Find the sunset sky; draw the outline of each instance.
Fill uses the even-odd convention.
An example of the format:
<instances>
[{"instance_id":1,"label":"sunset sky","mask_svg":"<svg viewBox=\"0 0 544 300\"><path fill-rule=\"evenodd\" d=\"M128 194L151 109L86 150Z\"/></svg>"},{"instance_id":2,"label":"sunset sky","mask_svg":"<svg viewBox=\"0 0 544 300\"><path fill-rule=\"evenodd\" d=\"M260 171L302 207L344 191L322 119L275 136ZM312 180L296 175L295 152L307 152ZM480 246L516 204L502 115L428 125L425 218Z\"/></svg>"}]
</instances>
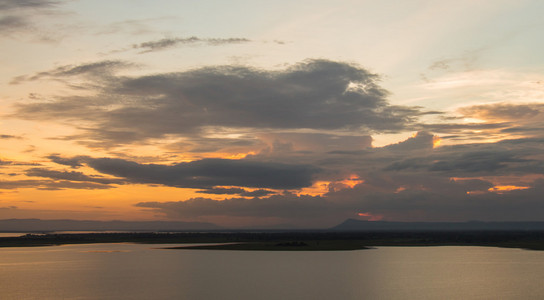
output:
<instances>
[{"instance_id":1,"label":"sunset sky","mask_svg":"<svg viewBox=\"0 0 544 300\"><path fill-rule=\"evenodd\" d=\"M17 218L111 220L169 220L211 222L226 227L264 227L285 226L301 228L334 226L346 219L402 221L544 221L544 1L502 0L268 1L252 0L206 1L0 0L0 219Z\"/></svg>"}]
</instances>

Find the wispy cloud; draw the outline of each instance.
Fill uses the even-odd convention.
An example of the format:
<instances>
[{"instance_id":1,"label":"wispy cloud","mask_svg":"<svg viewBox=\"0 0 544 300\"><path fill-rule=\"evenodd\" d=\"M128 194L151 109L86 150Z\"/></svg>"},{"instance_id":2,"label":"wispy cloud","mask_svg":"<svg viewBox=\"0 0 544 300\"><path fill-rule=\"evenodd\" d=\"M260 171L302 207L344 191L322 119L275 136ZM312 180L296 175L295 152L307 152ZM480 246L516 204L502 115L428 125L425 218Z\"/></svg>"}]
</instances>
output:
<instances>
[{"instance_id":1,"label":"wispy cloud","mask_svg":"<svg viewBox=\"0 0 544 300\"><path fill-rule=\"evenodd\" d=\"M116 186L109 185L90 182L78 182L63 180L58 181L56 180L15 180L11 181L0 181L0 189L14 189L29 188L41 190L52 190L75 189L82 189L86 190L99 189L108 189L113 188Z\"/></svg>"},{"instance_id":2,"label":"wispy cloud","mask_svg":"<svg viewBox=\"0 0 544 300\"><path fill-rule=\"evenodd\" d=\"M247 197L261 197L277 193L270 190L262 189L258 189L253 191L249 191L245 189L241 188L227 188L216 187L208 189L197 191L197 193L207 194L222 195L237 195Z\"/></svg>"},{"instance_id":3,"label":"wispy cloud","mask_svg":"<svg viewBox=\"0 0 544 300\"><path fill-rule=\"evenodd\" d=\"M493 121L497 120L502 121L507 121L526 122L531 119L535 122L535 119L541 120L544 116L544 103L529 103L523 104L515 103L517 104L509 103L493 103L495 104L477 105L459 108L459 112L461 113L466 117L484 120L487 121Z\"/></svg>"},{"instance_id":4,"label":"wispy cloud","mask_svg":"<svg viewBox=\"0 0 544 300\"><path fill-rule=\"evenodd\" d=\"M143 53L158 51L178 46L187 45L207 45L216 46L230 44L234 44L247 43L252 41L246 38L201 38L194 36L189 37L185 38L176 37L178 38L163 38L163 39L145 42L138 44L134 44L132 47L135 49L141 49Z\"/></svg>"},{"instance_id":5,"label":"wispy cloud","mask_svg":"<svg viewBox=\"0 0 544 300\"><path fill-rule=\"evenodd\" d=\"M5 134L0 134L0 139L22 139L22 137L20 136Z\"/></svg>"},{"instance_id":6,"label":"wispy cloud","mask_svg":"<svg viewBox=\"0 0 544 300\"><path fill-rule=\"evenodd\" d=\"M46 15L58 7L63 1L33 0L23 0L19 1L3 0L0 3L0 29L3 33L2 37L17 37L22 34L34 34L41 35L41 29L35 23L36 17ZM47 40L47 37L41 36L41 40Z\"/></svg>"},{"instance_id":7,"label":"wispy cloud","mask_svg":"<svg viewBox=\"0 0 544 300\"><path fill-rule=\"evenodd\" d=\"M103 79L113 75L118 70L134 67L136 64L118 60L108 60L103 61L73 65L68 65L60 66L54 69L40 72L32 75L23 75L15 77L10 81L10 84L19 84L26 81L33 81L43 79L63 80L83 76L93 77L95 79Z\"/></svg>"},{"instance_id":8,"label":"wispy cloud","mask_svg":"<svg viewBox=\"0 0 544 300\"><path fill-rule=\"evenodd\" d=\"M118 179L112 179L106 178L99 176L92 176L86 175L82 172L70 171L61 171L51 170L43 168L32 168L25 172L26 175L32 177L43 177L52 179L57 180L65 180L74 182L92 182L102 184L123 184L125 181Z\"/></svg>"},{"instance_id":9,"label":"wispy cloud","mask_svg":"<svg viewBox=\"0 0 544 300\"><path fill-rule=\"evenodd\" d=\"M24 18L20 16L5 16L0 18L0 29L4 32L8 32L28 26L28 24Z\"/></svg>"}]
</instances>

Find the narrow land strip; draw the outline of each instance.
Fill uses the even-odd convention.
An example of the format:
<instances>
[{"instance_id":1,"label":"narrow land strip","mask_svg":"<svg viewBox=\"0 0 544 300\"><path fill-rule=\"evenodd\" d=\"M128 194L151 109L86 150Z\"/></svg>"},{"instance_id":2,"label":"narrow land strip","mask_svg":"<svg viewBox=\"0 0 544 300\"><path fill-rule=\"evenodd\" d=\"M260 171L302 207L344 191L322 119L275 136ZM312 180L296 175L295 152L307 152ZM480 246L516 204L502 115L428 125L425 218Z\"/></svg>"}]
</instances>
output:
<instances>
[{"instance_id":1,"label":"narrow land strip","mask_svg":"<svg viewBox=\"0 0 544 300\"><path fill-rule=\"evenodd\" d=\"M119 243L124 242L154 244L211 244L204 245L181 247L177 245L174 249L239 250L294 251L313 251L354 250L380 246L487 246L544 250L544 231L425 231L365 232L299 231L286 231L282 232L270 231L246 232L188 232L168 233L146 232L124 233L89 233L67 234L29 234L18 237L0 237L0 247L15 247L46 246L70 244L109 243Z\"/></svg>"}]
</instances>

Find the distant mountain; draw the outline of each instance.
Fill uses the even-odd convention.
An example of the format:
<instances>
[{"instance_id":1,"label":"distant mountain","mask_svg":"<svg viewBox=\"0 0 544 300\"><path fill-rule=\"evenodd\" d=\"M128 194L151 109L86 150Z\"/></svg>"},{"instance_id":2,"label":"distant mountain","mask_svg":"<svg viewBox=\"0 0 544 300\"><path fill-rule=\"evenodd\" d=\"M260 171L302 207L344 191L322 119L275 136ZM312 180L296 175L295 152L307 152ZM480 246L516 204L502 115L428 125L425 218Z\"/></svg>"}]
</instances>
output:
<instances>
[{"instance_id":1,"label":"distant mountain","mask_svg":"<svg viewBox=\"0 0 544 300\"><path fill-rule=\"evenodd\" d=\"M29 219L6 219L0 221L0 232L39 232L62 231L185 231L208 230L219 230L223 228L211 223L190 222L168 221L107 221L53 220Z\"/></svg>"},{"instance_id":2,"label":"distant mountain","mask_svg":"<svg viewBox=\"0 0 544 300\"><path fill-rule=\"evenodd\" d=\"M369 221L350 219L347 220L336 226L328 229L334 231L435 231L475 230L473 231L482 230L544 230L544 222L482 222L478 221L460 222L399 222L377 221Z\"/></svg>"}]
</instances>

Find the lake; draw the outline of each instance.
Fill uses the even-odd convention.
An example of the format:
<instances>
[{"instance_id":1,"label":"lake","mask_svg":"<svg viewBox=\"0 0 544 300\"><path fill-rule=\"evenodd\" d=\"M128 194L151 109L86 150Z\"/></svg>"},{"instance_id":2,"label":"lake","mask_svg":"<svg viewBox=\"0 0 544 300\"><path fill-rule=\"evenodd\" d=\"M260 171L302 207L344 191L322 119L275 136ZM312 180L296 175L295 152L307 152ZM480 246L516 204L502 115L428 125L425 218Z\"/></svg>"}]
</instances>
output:
<instances>
[{"instance_id":1,"label":"lake","mask_svg":"<svg viewBox=\"0 0 544 300\"><path fill-rule=\"evenodd\" d=\"M155 249L174 245L124 244L92 244L45 247L0 248L0 299L7 299L544 299L544 252L486 247L383 247L367 250L320 252L176 250Z\"/></svg>"}]
</instances>

